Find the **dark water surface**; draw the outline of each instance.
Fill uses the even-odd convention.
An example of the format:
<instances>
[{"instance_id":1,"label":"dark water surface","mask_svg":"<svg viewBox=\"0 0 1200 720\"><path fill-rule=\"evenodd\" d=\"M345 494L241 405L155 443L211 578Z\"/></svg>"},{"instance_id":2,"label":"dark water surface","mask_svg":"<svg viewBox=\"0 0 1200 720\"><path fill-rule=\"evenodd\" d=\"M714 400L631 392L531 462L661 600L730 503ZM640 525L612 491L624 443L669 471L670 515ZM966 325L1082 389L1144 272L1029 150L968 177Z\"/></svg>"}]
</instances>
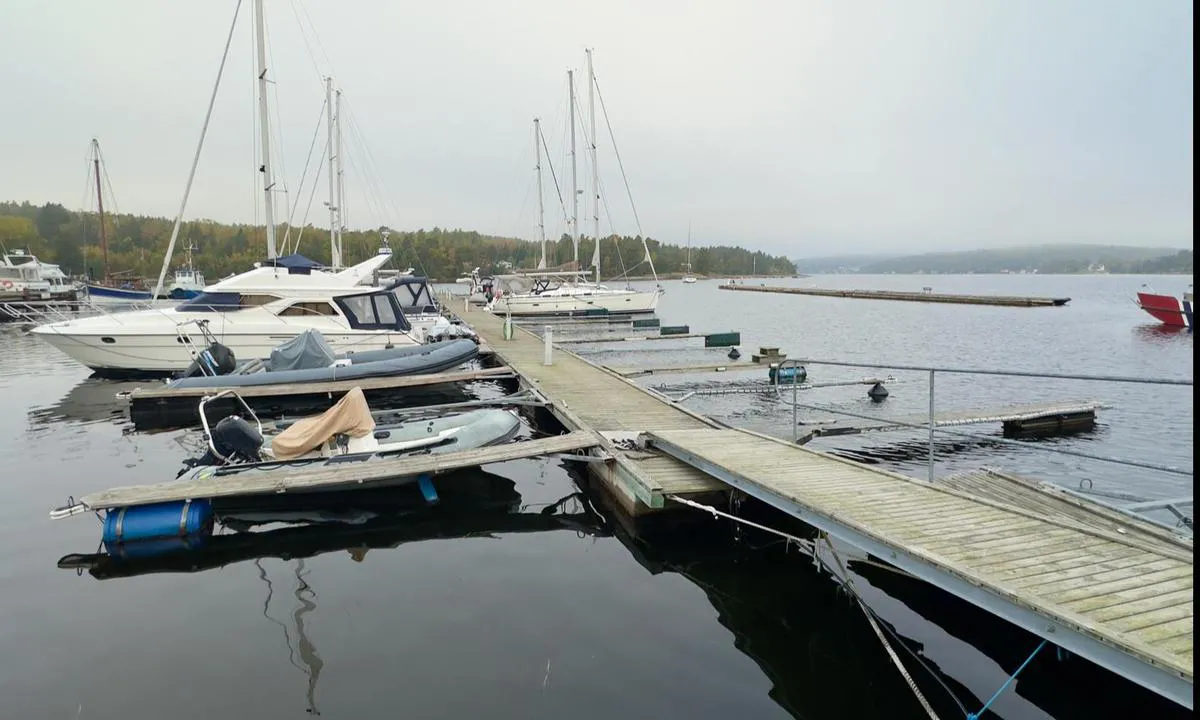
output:
<instances>
[{"instance_id":1,"label":"dark water surface","mask_svg":"<svg viewBox=\"0 0 1200 720\"><path fill-rule=\"evenodd\" d=\"M133 385L87 380L88 371L13 328L0 328L0 452L5 480L0 485L0 649L0 718L398 717L581 718L917 718L925 716L853 603L793 549L707 520L638 543L623 534L603 505L580 496L577 477L559 462L517 461L441 480L442 506L431 510L403 490L370 498L374 517L356 526L263 529L256 536L223 532L183 562L112 565L98 577L56 568L59 556L96 550L100 524L88 515L51 523L45 513L68 497L116 485L169 480L194 447L194 432L132 433L120 417L112 394ZM787 283L1071 296L1066 309L1008 309L738 293L718 290L715 282L668 283L659 317L704 331L741 330L746 353L767 344L797 355L846 360L1191 378L1192 336L1158 332L1129 299L1143 277L916 277L791 279ZM1192 469L1192 388L948 376L937 378L938 406L951 409L1066 399L1096 399L1114 404L1092 433L1039 444ZM938 670L939 677L974 711L1031 649L1026 635L998 628L967 606L866 571L856 582L863 597ZM1121 681L1049 659L1035 663L993 708L1003 718L1171 716L1173 709ZM988 465L1074 486L1085 476L1099 488L1164 498L1192 494L1191 478L988 443L999 428L978 426L979 440L939 459L938 472ZM805 401L884 415L922 413L929 402L923 376L909 376L882 406L869 404L861 387L814 391ZM690 407L738 424L787 435L790 410L751 395L689 400ZM722 357L690 341L650 350L621 344L580 348L611 364L678 364ZM923 436L897 434L819 440L826 450L888 449ZM945 718L962 716L943 691L917 669L918 681ZM812 380L859 377L871 371L809 366ZM882 464L905 472L924 473L925 460L900 458ZM1154 278L1158 291L1180 292L1188 279ZM669 376L648 385L714 378Z\"/></svg>"}]
</instances>

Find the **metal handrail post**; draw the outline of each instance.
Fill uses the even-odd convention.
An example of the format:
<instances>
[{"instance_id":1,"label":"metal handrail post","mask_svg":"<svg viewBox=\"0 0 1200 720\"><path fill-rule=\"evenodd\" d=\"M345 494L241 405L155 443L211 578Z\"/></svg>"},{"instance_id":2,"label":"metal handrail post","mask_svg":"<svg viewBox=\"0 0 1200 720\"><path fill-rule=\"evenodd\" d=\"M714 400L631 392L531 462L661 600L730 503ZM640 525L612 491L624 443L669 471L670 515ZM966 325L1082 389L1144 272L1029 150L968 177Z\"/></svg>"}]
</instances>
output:
<instances>
[{"instance_id":1,"label":"metal handrail post","mask_svg":"<svg viewBox=\"0 0 1200 720\"><path fill-rule=\"evenodd\" d=\"M933 482L934 478L935 456L935 430L936 426L935 409L935 370L929 369L929 423L928 428L929 432L928 447L928 481Z\"/></svg>"}]
</instances>

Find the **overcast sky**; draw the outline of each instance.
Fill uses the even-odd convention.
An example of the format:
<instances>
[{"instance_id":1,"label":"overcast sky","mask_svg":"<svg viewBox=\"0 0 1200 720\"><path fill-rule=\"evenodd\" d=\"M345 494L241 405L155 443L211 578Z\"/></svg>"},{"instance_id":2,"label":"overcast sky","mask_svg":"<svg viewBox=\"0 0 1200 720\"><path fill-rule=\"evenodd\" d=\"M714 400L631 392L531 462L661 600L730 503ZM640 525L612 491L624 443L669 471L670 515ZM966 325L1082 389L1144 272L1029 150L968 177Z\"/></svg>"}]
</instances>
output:
<instances>
[{"instance_id":1,"label":"overcast sky","mask_svg":"<svg viewBox=\"0 0 1200 720\"><path fill-rule=\"evenodd\" d=\"M1192 246L1193 9L1185 0L878 0L691 1L683 0L265 0L278 138L272 150L297 221L304 217L313 169L301 190L301 175L324 99L321 76L332 73L344 93L348 223L353 226L458 227L534 239L536 232L532 117L541 116L558 180L566 184L566 69L584 67L584 47L594 47L596 70L644 232L665 241L684 242L691 223L696 244L727 242L792 256L980 247L1049 242ZM87 142L99 138L120 211L173 216L178 206L236 0L6 0L0 22L0 198L83 206ZM245 222L262 216L255 176L251 0L245 0L186 216ZM637 232L601 114L599 168L610 213L602 211L601 231ZM552 235L563 231L563 214L546 164L546 226ZM307 221L327 224L323 173ZM590 176L580 139L580 183ZM584 232L591 228L585 194L580 213ZM586 81L580 71L578 89L586 118ZM314 155L324 152L323 129Z\"/></svg>"}]
</instances>

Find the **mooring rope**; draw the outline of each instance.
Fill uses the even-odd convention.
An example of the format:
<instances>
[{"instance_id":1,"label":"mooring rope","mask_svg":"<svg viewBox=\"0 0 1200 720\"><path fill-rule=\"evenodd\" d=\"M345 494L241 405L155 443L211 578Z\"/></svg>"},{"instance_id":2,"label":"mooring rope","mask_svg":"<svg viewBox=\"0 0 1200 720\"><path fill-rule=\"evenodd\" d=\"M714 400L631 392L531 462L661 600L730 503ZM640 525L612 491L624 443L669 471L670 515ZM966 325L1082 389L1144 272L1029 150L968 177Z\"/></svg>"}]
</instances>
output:
<instances>
[{"instance_id":1,"label":"mooring rope","mask_svg":"<svg viewBox=\"0 0 1200 720\"><path fill-rule=\"evenodd\" d=\"M1008 678L987 701L977 713L967 713L967 720L978 720L990 707L995 700L1015 681L1017 677L1034 659L1047 644L1047 640L1043 639L1030 655L1026 659Z\"/></svg>"}]
</instances>

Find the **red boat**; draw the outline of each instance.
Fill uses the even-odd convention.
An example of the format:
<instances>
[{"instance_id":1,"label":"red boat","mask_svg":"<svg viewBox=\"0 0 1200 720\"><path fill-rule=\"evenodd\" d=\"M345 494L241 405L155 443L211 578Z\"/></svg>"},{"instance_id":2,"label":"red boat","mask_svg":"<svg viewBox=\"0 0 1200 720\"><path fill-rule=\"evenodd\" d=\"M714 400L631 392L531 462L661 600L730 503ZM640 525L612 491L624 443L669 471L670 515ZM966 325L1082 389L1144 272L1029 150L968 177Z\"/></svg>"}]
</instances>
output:
<instances>
[{"instance_id":1,"label":"red boat","mask_svg":"<svg viewBox=\"0 0 1200 720\"><path fill-rule=\"evenodd\" d=\"M1193 294L1189 284L1189 290L1183 294L1182 299L1174 296L1153 294L1148 292L1138 292L1137 297L1137 303L1139 307L1169 327L1186 328L1190 331L1193 327Z\"/></svg>"}]
</instances>

